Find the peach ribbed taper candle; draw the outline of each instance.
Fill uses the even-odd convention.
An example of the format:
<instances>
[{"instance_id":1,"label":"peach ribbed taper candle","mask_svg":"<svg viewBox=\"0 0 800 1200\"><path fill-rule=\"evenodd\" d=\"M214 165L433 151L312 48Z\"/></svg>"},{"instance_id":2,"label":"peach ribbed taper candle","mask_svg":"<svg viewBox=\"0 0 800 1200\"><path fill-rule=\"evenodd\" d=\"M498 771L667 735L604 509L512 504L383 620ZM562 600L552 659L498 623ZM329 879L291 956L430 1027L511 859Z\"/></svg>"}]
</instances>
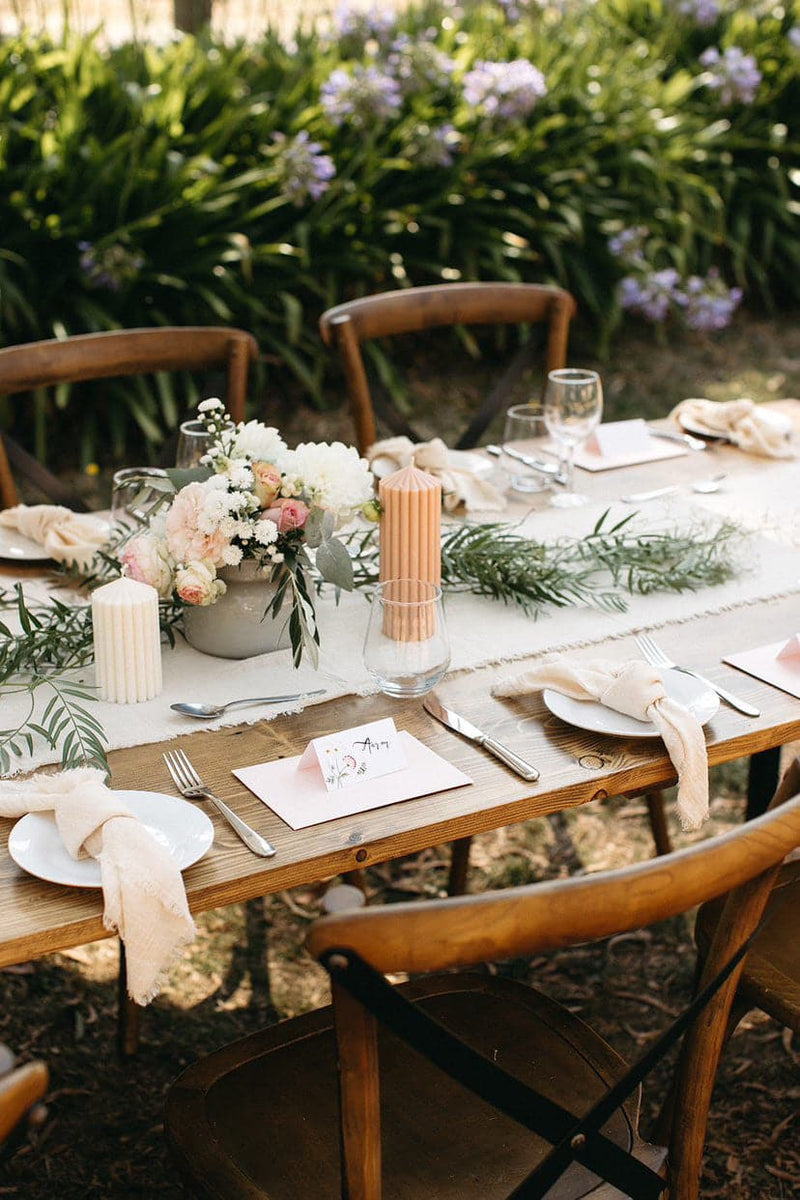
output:
<instances>
[{"instance_id":1,"label":"peach ribbed taper candle","mask_svg":"<svg viewBox=\"0 0 800 1200\"><path fill-rule=\"evenodd\" d=\"M380 580L415 580L437 585L441 583L441 484L431 475L411 465L383 479L379 485L379 496L382 508L380 536ZM426 632L427 621L420 627L410 622L412 616L398 608L392 615L385 632L399 640L418 640L430 635ZM411 603L420 599L410 588L407 601Z\"/></svg>"}]
</instances>

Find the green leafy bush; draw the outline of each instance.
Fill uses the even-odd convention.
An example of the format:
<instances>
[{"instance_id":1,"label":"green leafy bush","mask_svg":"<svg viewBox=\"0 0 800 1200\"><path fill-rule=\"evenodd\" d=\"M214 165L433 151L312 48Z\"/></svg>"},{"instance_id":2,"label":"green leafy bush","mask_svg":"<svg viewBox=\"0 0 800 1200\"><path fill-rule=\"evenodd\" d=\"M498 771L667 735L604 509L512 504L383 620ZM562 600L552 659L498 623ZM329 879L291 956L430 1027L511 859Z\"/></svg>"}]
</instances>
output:
<instances>
[{"instance_id":1,"label":"green leafy bush","mask_svg":"<svg viewBox=\"0 0 800 1200\"><path fill-rule=\"evenodd\" d=\"M628 307L648 313L631 299L658 270L701 288L712 270L717 298L732 284L757 304L796 303L800 292L798 132L800 41L798 10L756 0L491 0L459 8L440 0L392 17L369 15L348 19L335 34L300 30L290 48L271 33L254 45L221 45L186 37L161 47L133 44L103 50L93 38L53 43L10 37L0 44L0 341L7 343L122 326L229 322L252 330L270 362L279 360L319 402L328 358L315 329L324 307L357 294L409 284L472 278L551 281L571 289L605 345L621 318L620 279L629 276ZM119 446L131 421L152 444L177 420L179 405L163 383L117 410L111 438ZM635 259L614 251L612 239L632 229L645 230ZM687 316L691 297L675 283L663 317ZM88 409L95 434L103 418L99 404ZM0 422L12 420L7 401Z\"/></svg>"}]
</instances>

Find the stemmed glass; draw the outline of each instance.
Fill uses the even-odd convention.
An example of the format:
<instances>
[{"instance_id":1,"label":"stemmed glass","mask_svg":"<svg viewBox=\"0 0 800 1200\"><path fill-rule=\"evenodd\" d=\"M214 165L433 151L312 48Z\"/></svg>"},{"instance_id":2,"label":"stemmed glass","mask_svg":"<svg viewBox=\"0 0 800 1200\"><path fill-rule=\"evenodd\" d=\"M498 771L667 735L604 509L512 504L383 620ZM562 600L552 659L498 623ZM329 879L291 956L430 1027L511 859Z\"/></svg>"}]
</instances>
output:
<instances>
[{"instance_id":1,"label":"stemmed glass","mask_svg":"<svg viewBox=\"0 0 800 1200\"><path fill-rule=\"evenodd\" d=\"M551 504L558 507L574 507L586 503L588 497L574 491L574 455L576 448L585 442L600 421L602 414L602 387L599 375L595 371L565 368L549 372L544 399L544 419L549 433L560 444L562 473L566 478L566 486L552 495Z\"/></svg>"}]
</instances>

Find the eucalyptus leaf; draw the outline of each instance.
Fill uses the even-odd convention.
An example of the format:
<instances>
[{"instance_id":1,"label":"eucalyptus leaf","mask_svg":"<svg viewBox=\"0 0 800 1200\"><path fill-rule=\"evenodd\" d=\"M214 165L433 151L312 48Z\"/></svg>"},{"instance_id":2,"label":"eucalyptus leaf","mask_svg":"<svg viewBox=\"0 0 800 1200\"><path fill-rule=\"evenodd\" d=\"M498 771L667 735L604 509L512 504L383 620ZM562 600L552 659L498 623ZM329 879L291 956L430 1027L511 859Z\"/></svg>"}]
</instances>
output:
<instances>
[{"instance_id":1,"label":"eucalyptus leaf","mask_svg":"<svg viewBox=\"0 0 800 1200\"><path fill-rule=\"evenodd\" d=\"M344 544L336 538L330 538L319 546L316 553L316 567L324 580L344 590L352 590L354 583L354 577L352 560Z\"/></svg>"}]
</instances>

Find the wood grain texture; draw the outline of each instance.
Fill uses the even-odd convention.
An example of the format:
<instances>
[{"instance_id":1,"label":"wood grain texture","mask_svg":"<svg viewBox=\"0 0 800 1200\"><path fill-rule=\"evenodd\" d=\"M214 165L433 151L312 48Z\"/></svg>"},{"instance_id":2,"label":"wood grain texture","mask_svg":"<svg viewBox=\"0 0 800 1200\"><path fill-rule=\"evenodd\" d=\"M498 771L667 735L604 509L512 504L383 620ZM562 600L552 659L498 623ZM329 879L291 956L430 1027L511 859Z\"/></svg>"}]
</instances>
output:
<instances>
[{"instance_id":1,"label":"wood grain texture","mask_svg":"<svg viewBox=\"0 0 800 1200\"><path fill-rule=\"evenodd\" d=\"M524 782L483 751L442 727L425 713L418 701L395 701L383 696L344 697L274 721L185 735L173 743L185 746L209 787L278 848L270 861L256 859L214 815L215 841L211 852L184 874L190 905L197 912L320 880L449 841L613 796L643 794L675 782L674 770L659 739L631 740L606 737L571 728L547 712L539 696L503 701L490 697L489 688L505 668L488 667L448 677L439 689L444 702L531 760L542 773L537 785ZM301 753L310 739L387 715L470 776L475 785L403 802L299 831L291 830L230 774L234 768ZM759 719L746 718L723 705L706 728L709 763L722 763L800 739L800 701L719 663L728 646L773 641L776 629L791 629L797 618L797 599L791 597L661 630L658 638L668 652L702 646L694 659L710 678L726 683L762 709ZM12 821L0 821L0 966L103 937L101 893L57 886L29 877L10 860L5 846ZM164 743L115 751L110 757L113 787L173 792L161 755ZM634 653L633 640L626 638L575 653L575 658Z\"/></svg>"}]
</instances>

